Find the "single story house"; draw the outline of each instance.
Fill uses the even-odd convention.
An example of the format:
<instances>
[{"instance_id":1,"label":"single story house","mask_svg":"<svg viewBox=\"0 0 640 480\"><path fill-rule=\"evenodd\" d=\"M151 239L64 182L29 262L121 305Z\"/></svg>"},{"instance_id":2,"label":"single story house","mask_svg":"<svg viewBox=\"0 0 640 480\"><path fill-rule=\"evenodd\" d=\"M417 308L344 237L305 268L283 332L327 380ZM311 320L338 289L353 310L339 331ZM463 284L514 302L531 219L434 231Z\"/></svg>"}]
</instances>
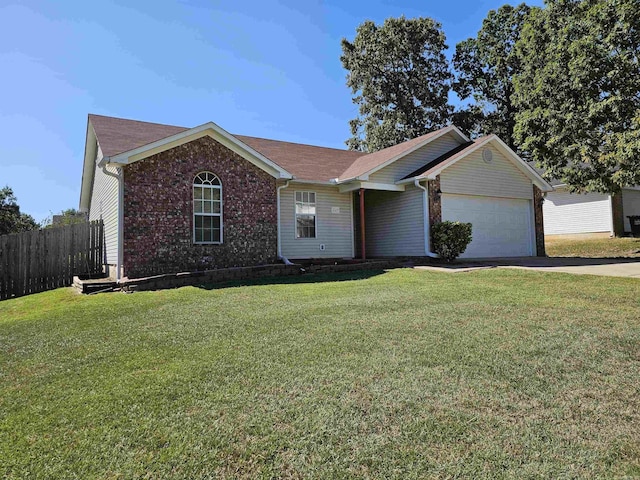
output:
<instances>
[{"instance_id":1,"label":"single story house","mask_svg":"<svg viewBox=\"0 0 640 480\"><path fill-rule=\"evenodd\" d=\"M106 255L118 278L133 278L161 273L262 264L282 260L319 258L418 257L431 256L430 225L443 220L472 222L473 238L464 257L544 256L544 235L542 217L542 196L553 187L494 134L472 141L453 125L371 154L230 134L212 122L192 128L186 128L89 114L88 120L80 202L80 210L88 213L90 220L103 219L105 227Z\"/></svg>"},{"instance_id":2,"label":"single story house","mask_svg":"<svg viewBox=\"0 0 640 480\"><path fill-rule=\"evenodd\" d=\"M581 194L569 192L567 186L559 181L552 181L555 190L547 194L543 205L544 227L545 235L571 235L582 234L612 236L620 236L632 232L628 216L640 215L640 187L625 188L619 193L613 195L593 192Z\"/></svg>"}]
</instances>

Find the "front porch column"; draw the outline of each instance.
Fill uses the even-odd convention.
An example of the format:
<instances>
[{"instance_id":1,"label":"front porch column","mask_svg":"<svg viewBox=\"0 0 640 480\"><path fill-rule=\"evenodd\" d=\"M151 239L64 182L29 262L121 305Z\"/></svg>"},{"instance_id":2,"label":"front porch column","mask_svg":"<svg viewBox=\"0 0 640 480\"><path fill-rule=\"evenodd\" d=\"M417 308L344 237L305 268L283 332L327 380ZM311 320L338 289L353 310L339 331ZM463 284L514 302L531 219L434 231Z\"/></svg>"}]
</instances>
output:
<instances>
[{"instance_id":1,"label":"front porch column","mask_svg":"<svg viewBox=\"0 0 640 480\"><path fill-rule=\"evenodd\" d=\"M361 256L362 260L366 260L366 252L365 229L365 200L364 196L365 190L364 188L360 188L359 192L360 200L360 222L361 244Z\"/></svg>"}]
</instances>

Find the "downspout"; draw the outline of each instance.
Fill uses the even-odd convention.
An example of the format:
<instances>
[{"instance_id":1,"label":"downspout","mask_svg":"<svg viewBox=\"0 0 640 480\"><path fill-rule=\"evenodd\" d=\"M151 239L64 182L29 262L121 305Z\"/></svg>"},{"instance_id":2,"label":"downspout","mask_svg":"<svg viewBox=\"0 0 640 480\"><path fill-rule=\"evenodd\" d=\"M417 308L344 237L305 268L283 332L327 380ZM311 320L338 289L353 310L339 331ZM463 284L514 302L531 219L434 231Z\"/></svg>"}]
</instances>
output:
<instances>
[{"instance_id":1,"label":"downspout","mask_svg":"<svg viewBox=\"0 0 640 480\"><path fill-rule=\"evenodd\" d=\"M430 226L429 211L428 192L427 188L420 185L419 180L414 178L414 186L422 190L423 190L423 219L425 228L424 229L424 245L425 255L432 258L437 258L440 256L430 250Z\"/></svg>"},{"instance_id":2,"label":"downspout","mask_svg":"<svg viewBox=\"0 0 640 480\"><path fill-rule=\"evenodd\" d=\"M287 188L289 186L290 180L287 180L285 184L277 187L277 254L279 259L286 265L295 265L282 255L281 236L281 207L280 190Z\"/></svg>"},{"instance_id":3,"label":"downspout","mask_svg":"<svg viewBox=\"0 0 640 480\"><path fill-rule=\"evenodd\" d=\"M123 213L124 188L123 179L123 167L116 167L119 173L117 174L106 170L107 164L102 162L101 168L104 174L116 178L118 181L118 221L117 244L116 273L116 282L120 284L121 278L121 270L123 261L122 259L123 253L122 249L123 241L123 220L124 222Z\"/></svg>"}]
</instances>

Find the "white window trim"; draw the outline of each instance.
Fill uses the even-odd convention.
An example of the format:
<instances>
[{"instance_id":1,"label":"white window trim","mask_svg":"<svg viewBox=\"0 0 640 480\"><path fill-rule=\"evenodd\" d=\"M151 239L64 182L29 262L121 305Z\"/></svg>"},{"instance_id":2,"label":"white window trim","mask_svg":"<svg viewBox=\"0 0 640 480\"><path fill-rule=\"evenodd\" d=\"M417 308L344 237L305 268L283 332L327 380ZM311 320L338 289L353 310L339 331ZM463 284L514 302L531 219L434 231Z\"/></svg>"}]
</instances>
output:
<instances>
[{"instance_id":1,"label":"white window trim","mask_svg":"<svg viewBox=\"0 0 640 480\"><path fill-rule=\"evenodd\" d=\"M318 230L318 197L317 192L313 191L305 190L298 190L294 191L293 200L294 206L293 204L294 221L293 236L295 240L308 240L306 241L319 239ZM316 208L316 212L314 216L315 237L297 237L297 219L298 215L296 211L296 193L313 193L315 200L314 204Z\"/></svg>"},{"instance_id":2,"label":"white window trim","mask_svg":"<svg viewBox=\"0 0 640 480\"><path fill-rule=\"evenodd\" d=\"M192 207L192 221L193 225L192 230L192 240L194 245L218 245L223 244L224 236L224 230L223 207L224 203L223 198L223 186L220 177L210 171L202 171L195 175L191 185ZM221 184L218 186L202 184L198 185L198 186L215 189L219 189L220 193L220 214L212 213L196 213L195 210L194 187L196 186L195 181L196 178L203 173L207 173L215 176ZM209 242L201 241L196 241L196 224L195 220L197 214L199 216L220 217L220 241L213 241Z\"/></svg>"}]
</instances>

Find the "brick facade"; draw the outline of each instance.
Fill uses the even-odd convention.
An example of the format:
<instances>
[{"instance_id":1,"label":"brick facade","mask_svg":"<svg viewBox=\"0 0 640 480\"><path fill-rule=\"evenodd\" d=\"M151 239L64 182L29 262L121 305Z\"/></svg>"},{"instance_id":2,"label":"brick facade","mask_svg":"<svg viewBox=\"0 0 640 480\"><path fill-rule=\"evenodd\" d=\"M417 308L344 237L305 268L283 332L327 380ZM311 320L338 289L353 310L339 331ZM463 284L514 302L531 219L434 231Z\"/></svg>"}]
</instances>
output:
<instances>
[{"instance_id":1,"label":"brick facade","mask_svg":"<svg viewBox=\"0 0 640 480\"><path fill-rule=\"evenodd\" d=\"M273 177L209 137L204 137L124 167L124 229L123 254L124 274L130 278L166 273L266 264L274 262L277 256L277 218L276 183ZM223 215L223 243L218 245L200 245L193 242L192 186L195 175L203 171L209 171L217 175L222 183Z\"/></svg>"},{"instance_id":2,"label":"brick facade","mask_svg":"<svg viewBox=\"0 0 640 480\"><path fill-rule=\"evenodd\" d=\"M440 189L440 176L438 175L435 180L427 180L429 209L429 217L430 227L442 221L442 203ZM433 241L431 238L430 243L431 245Z\"/></svg>"},{"instance_id":3,"label":"brick facade","mask_svg":"<svg viewBox=\"0 0 640 480\"><path fill-rule=\"evenodd\" d=\"M535 235L537 256L543 257L546 256L544 233L543 210L543 202L544 200L542 192L538 187L534 185L533 188L534 220L535 228Z\"/></svg>"}]
</instances>

